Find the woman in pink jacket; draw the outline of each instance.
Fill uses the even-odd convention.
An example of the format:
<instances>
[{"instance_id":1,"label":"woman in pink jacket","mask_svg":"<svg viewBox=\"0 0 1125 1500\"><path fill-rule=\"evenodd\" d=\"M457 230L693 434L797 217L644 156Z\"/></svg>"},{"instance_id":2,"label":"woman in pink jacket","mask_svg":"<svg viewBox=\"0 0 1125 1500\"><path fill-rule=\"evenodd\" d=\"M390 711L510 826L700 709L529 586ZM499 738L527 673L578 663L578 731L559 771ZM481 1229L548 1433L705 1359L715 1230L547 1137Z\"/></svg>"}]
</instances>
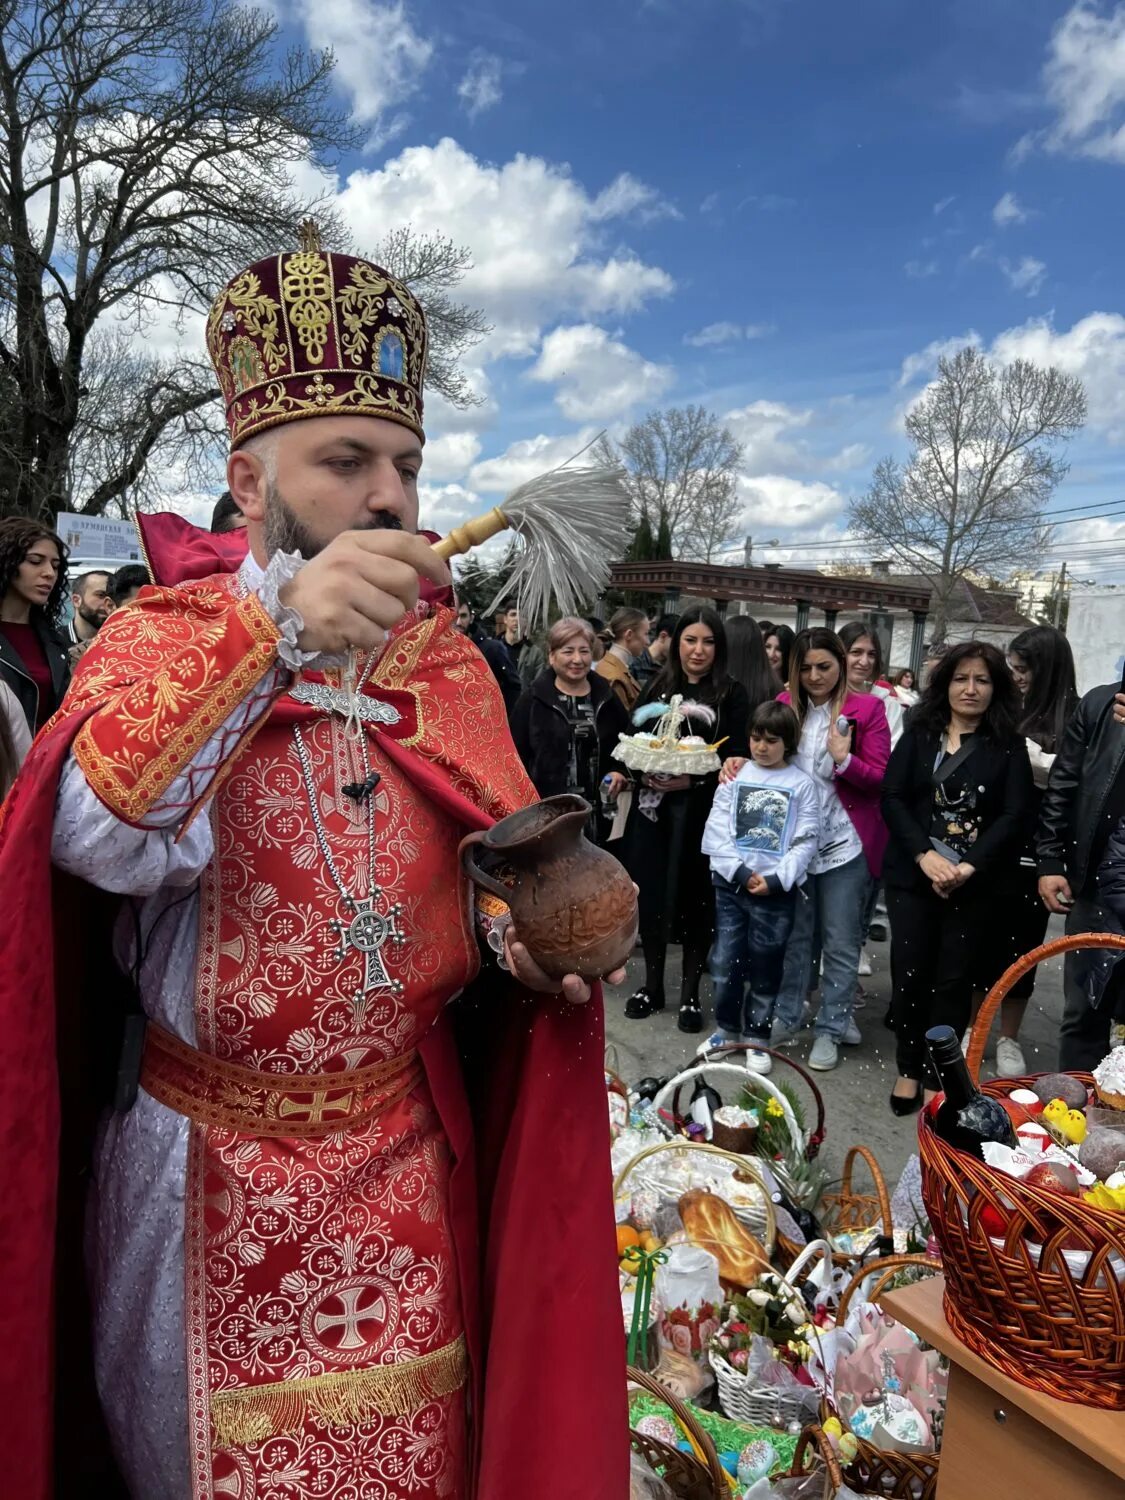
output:
<instances>
[{"instance_id":1,"label":"woman in pink jacket","mask_svg":"<svg viewBox=\"0 0 1125 1500\"><path fill-rule=\"evenodd\" d=\"M864 914L872 881L880 875L888 835L880 812L881 785L890 753L890 732L883 702L877 695L850 693L847 684L847 661L839 636L826 628L814 628L798 634L791 653L789 689L779 697L792 705L802 729L798 752L793 762L811 776L819 792L821 820L820 839L798 909L786 956L785 975L774 1013L773 1045L791 1039L800 1028L805 997L816 986L815 955L822 953L821 999L808 1066L824 1072L836 1066L840 1044L857 1044L862 1040L852 1018L862 946Z\"/></svg>"}]
</instances>

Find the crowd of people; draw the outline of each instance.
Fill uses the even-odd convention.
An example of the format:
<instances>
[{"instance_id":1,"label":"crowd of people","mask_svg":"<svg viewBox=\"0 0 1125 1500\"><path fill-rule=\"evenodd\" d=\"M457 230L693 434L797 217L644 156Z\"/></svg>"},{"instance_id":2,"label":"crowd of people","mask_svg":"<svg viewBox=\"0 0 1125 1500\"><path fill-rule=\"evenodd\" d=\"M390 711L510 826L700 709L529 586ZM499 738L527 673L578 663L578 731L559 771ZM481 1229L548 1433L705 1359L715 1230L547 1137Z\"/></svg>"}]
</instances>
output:
<instances>
[{"instance_id":1,"label":"crowd of people","mask_svg":"<svg viewBox=\"0 0 1125 1500\"><path fill-rule=\"evenodd\" d=\"M802 630L699 606L653 619L636 607L620 608L609 621L566 616L552 625L542 646L527 633L513 605L486 630L462 602L456 624L479 645L501 689L514 743L540 797L576 792L592 805L588 834L621 857L639 886L642 980L625 1004L626 1017L639 1021L665 1009L667 948L683 945L677 1025L688 1034L705 1030L700 981L711 975L714 1015L708 1041L787 1046L811 1023L810 1068L828 1071L862 1037L856 1021L871 934L890 930L892 998L886 1021L896 1034L898 1075L889 1104L897 1115L913 1113L933 1085L923 1045L927 1028L946 1022L965 1034L984 993L1014 959L1042 942L1050 913L1066 913L1068 930L1125 930L1125 702L1112 685L1078 699L1072 655L1062 632L1040 625L1015 636L1006 655L981 640L931 648L919 683L908 668L887 671L878 634L863 622ZM0 523L0 791L9 788L35 734L62 702L74 664L108 618L150 580L139 563L67 577L67 547L48 526L14 517ZM722 771L706 776L632 775L613 755L635 712L678 696L707 714L709 740L722 748ZM1124 981L1110 955L1067 958L1060 1065L1083 1068L1099 1060ZM1027 1072L1019 1032L1035 980L1031 971L1004 1001L995 1058L1003 1077ZM214 507L213 532L241 523L225 494ZM768 1072L769 1054L754 1050L749 1065Z\"/></svg>"},{"instance_id":2,"label":"crowd of people","mask_svg":"<svg viewBox=\"0 0 1125 1500\"><path fill-rule=\"evenodd\" d=\"M1051 912L1066 912L1068 930L1125 930L1125 703L1113 685L1078 698L1072 653L1063 632L1046 625L1023 630L1006 651L977 639L930 647L919 681L909 668L888 669L877 633L863 621L800 631L743 614L724 619L705 605L651 620L638 608L622 608L607 622L567 617L550 627L542 666L512 609L498 638L486 638L463 604L460 628L476 635L504 691L514 742L541 797L576 791L591 803L590 834L621 857L639 887L642 980L625 1004L625 1016L639 1021L665 1009L668 944L683 945L677 1024L687 1033L710 1030L704 1048L736 1040L751 1047L749 1066L769 1071L768 1048L794 1044L811 1024L810 1068L835 1068L842 1048L861 1044L856 1012L864 1003L871 936L890 937L892 999L884 1020L896 1035L897 1077L889 1103L894 1114L913 1114L935 1086L923 1045L926 1029L947 1022L965 1037L984 995L1014 959L1043 942ZM708 739L721 747L722 770L707 776L635 775L613 755L638 710L677 696L710 709ZM1104 1053L1125 975L1115 976L1113 954L1068 956L1060 1066L1089 1067ZM1002 1006L995 1064L1002 1077L1028 1072L1019 1034L1036 978L1033 970L1016 984ZM714 1018L705 1019L699 985L710 972Z\"/></svg>"}]
</instances>

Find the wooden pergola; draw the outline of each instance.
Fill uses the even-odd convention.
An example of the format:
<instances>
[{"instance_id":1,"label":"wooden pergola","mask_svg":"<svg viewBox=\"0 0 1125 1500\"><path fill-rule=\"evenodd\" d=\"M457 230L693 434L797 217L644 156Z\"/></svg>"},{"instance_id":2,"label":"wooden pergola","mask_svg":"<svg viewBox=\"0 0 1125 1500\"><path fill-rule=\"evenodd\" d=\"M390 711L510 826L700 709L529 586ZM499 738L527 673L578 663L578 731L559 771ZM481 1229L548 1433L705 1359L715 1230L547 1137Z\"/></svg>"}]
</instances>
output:
<instances>
[{"instance_id":1,"label":"wooden pergola","mask_svg":"<svg viewBox=\"0 0 1125 1500\"><path fill-rule=\"evenodd\" d=\"M825 624L832 629L841 610L886 617L894 610L909 612L913 618L910 665L916 676L920 673L926 621L931 598L928 591L881 579L877 574L861 577L837 577L816 572L764 566L730 566L669 560L661 561L614 562L611 566L611 588L660 595L666 612L678 612L683 594L711 599L722 616L733 599L751 601L757 605L783 604L796 607L798 631L809 626L811 609L823 610Z\"/></svg>"}]
</instances>

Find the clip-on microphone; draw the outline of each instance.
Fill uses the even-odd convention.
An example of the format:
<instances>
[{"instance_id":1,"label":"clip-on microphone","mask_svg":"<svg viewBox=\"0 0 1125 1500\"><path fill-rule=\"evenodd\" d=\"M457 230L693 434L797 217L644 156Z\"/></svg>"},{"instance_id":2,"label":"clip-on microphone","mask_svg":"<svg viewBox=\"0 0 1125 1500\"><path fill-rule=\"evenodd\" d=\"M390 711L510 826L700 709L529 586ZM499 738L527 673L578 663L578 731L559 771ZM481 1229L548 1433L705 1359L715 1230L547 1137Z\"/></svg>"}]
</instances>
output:
<instances>
[{"instance_id":1,"label":"clip-on microphone","mask_svg":"<svg viewBox=\"0 0 1125 1500\"><path fill-rule=\"evenodd\" d=\"M369 798L380 782L381 778L380 774L376 772L370 772L363 782L357 782L344 785L342 789L344 795L360 804Z\"/></svg>"}]
</instances>

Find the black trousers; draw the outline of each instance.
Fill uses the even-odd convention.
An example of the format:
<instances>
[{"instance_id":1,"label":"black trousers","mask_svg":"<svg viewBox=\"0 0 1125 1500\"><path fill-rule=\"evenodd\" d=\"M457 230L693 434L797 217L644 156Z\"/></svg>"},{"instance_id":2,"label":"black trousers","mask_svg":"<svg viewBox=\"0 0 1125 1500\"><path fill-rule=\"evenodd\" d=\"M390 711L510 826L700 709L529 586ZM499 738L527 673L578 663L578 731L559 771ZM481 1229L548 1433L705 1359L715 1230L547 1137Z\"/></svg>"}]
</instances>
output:
<instances>
[{"instance_id":1,"label":"black trousers","mask_svg":"<svg viewBox=\"0 0 1125 1500\"><path fill-rule=\"evenodd\" d=\"M892 1023L897 1039L896 1058L900 1076L924 1081L926 1087L938 1088L938 1080L930 1067L924 1037L929 1028L947 1023L961 1036L970 1021L974 971L978 960L977 948L989 911L987 886L971 889L980 876L975 876L951 898L943 899L928 889L887 886L886 893L891 933Z\"/></svg>"}]
</instances>

